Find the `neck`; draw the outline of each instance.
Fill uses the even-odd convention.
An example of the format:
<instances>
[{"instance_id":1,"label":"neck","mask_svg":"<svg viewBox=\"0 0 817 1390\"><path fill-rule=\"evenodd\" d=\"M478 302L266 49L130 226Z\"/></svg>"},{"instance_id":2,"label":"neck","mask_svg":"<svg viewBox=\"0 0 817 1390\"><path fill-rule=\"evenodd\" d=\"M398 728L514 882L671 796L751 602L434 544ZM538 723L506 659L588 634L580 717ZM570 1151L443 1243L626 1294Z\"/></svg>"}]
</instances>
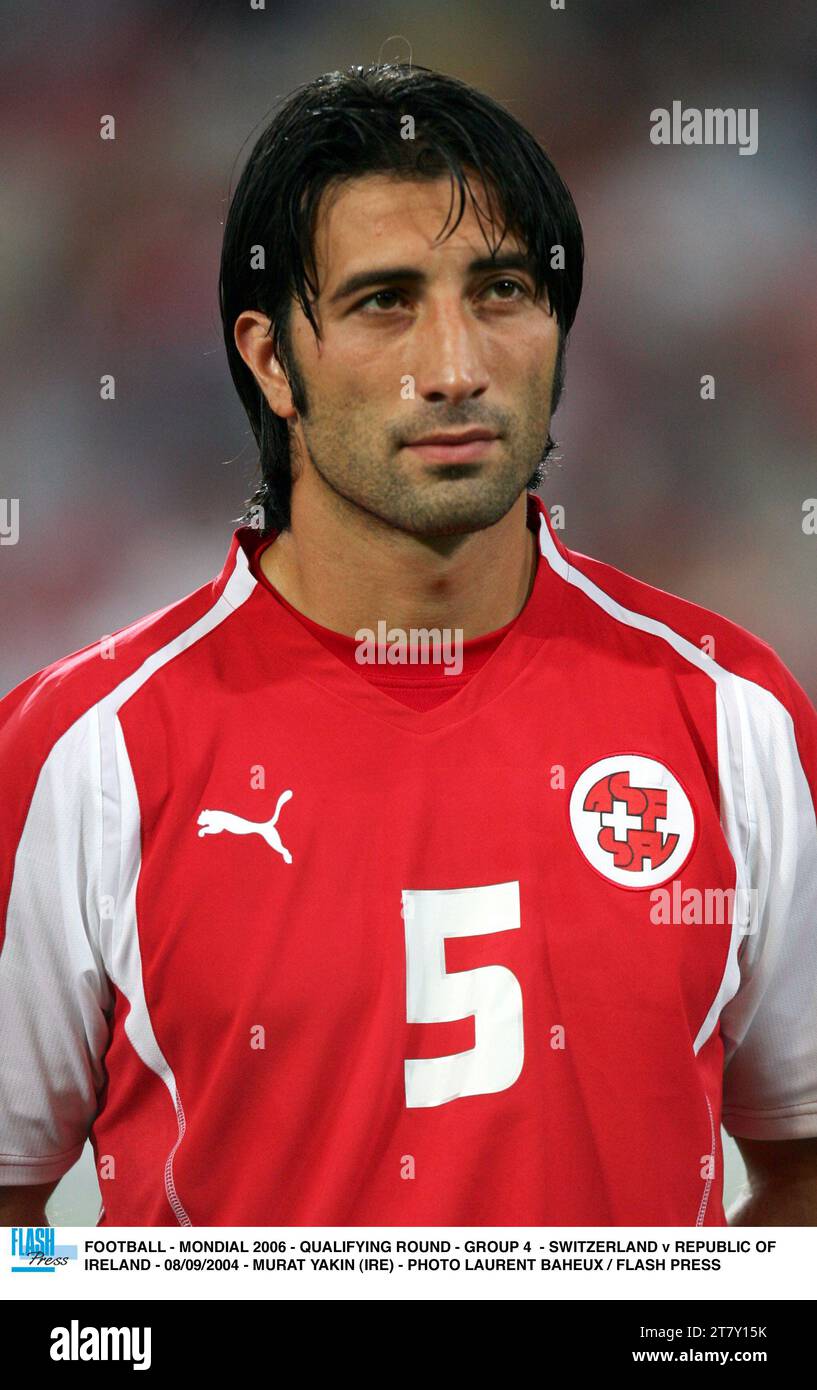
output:
<instances>
[{"instance_id":1,"label":"neck","mask_svg":"<svg viewBox=\"0 0 817 1390\"><path fill-rule=\"evenodd\" d=\"M538 540L527 524L527 492L522 493L506 515L490 527L461 535L428 538L398 530L334 494L304 498L300 485L293 489L292 524L263 553L260 564L265 577L292 606L316 623L352 637L361 628L374 628L379 620L403 630L419 627L461 629L464 641L501 628L518 616L530 593L536 569Z\"/></svg>"}]
</instances>

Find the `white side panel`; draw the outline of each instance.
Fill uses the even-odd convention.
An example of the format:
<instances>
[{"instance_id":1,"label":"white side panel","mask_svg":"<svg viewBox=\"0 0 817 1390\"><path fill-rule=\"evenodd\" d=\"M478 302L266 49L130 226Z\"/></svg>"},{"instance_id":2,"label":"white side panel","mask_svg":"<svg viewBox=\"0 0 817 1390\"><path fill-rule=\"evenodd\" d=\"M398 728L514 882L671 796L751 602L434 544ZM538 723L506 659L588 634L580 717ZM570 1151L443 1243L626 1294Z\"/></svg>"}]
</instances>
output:
<instances>
[{"instance_id":1,"label":"white side panel","mask_svg":"<svg viewBox=\"0 0 817 1390\"><path fill-rule=\"evenodd\" d=\"M723 1011L721 1021L726 1047L723 1124L729 1133L752 1138L793 1138L817 1136L817 818L811 791L799 757L793 720L788 710L769 692L750 682L744 682L746 782L752 814L748 862L750 884L757 892L757 929L747 937L740 963L741 988Z\"/></svg>"},{"instance_id":2,"label":"white side panel","mask_svg":"<svg viewBox=\"0 0 817 1390\"><path fill-rule=\"evenodd\" d=\"M58 740L41 770L16 854L0 968L0 1182L9 1185L55 1181L77 1161L96 1114L104 1073L100 1060L108 1041L107 1013L113 1002L101 955L99 936L101 821L99 755L94 711L88 712Z\"/></svg>"}]
</instances>

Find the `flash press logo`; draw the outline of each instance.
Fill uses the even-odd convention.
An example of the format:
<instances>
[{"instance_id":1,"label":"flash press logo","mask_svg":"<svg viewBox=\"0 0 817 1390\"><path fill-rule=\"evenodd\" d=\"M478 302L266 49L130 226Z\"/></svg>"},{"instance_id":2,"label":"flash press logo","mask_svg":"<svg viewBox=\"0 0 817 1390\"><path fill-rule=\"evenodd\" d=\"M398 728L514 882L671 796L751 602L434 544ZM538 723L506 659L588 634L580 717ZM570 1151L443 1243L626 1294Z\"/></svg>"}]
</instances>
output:
<instances>
[{"instance_id":1,"label":"flash press logo","mask_svg":"<svg viewBox=\"0 0 817 1390\"><path fill-rule=\"evenodd\" d=\"M77 1246L57 1246L56 1241L56 1227L10 1227L12 1273L37 1273L54 1272L57 1268L67 1265L70 1260L77 1260Z\"/></svg>"},{"instance_id":2,"label":"flash press logo","mask_svg":"<svg viewBox=\"0 0 817 1390\"><path fill-rule=\"evenodd\" d=\"M151 1367L151 1327L126 1327L122 1328L85 1326L80 1329L78 1320L73 1319L68 1327L60 1326L52 1328L50 1356L53 1361L116 1361L131 1362L134 1370L145 1370Z\"/></svg>"}]
</instances>

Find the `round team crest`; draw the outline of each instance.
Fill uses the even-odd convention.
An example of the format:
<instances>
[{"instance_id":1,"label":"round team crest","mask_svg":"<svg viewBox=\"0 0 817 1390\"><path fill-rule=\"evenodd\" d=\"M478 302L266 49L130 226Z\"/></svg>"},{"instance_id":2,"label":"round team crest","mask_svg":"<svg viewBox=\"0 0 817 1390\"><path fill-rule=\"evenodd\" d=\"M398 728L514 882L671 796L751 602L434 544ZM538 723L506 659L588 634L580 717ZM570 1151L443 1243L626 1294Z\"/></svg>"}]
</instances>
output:
<instances>
[{"instance_id":1,"label":"round team crest","mask_svg":"<svg viewBox=\"0 0 817 1390\"><path fill-rule=\"evenodd\" d=\"M572 790L569 805L570 824L577 842L587 861L608 880L625 887L640 888L658 886L677 875L691 853L696 835L696 822L692 804L677 778L658 760L635 754L619 754L596 761L580 775Z\"/></svg>"}]
</instances>

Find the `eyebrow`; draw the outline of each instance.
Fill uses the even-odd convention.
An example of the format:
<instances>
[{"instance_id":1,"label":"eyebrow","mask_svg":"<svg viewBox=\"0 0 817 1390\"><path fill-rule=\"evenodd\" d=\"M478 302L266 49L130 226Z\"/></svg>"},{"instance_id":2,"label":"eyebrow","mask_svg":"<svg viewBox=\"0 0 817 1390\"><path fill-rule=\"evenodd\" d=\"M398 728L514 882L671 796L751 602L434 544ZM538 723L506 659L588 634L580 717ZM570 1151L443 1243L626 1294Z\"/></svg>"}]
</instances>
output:
<instances>
[{"instance_id":1,"label":"eyebrow","mask_svg":"<svg viewBox=\"0 0 817 1390\"><path fill-rule=\"evenodd\" d=\"M328 303L334 304L368 287L376 285L384 286L399 283L408 283L419 287L427 283L428 279L425 273L411 266L399 266L367 269L355 273L345 279L330 297ZM491 270L522 270L534 277L535 273L533 258L524 252L508 252L500 255L475 258L469 264L466 271L470 274Z\"/></svg>"}]
</instances>

